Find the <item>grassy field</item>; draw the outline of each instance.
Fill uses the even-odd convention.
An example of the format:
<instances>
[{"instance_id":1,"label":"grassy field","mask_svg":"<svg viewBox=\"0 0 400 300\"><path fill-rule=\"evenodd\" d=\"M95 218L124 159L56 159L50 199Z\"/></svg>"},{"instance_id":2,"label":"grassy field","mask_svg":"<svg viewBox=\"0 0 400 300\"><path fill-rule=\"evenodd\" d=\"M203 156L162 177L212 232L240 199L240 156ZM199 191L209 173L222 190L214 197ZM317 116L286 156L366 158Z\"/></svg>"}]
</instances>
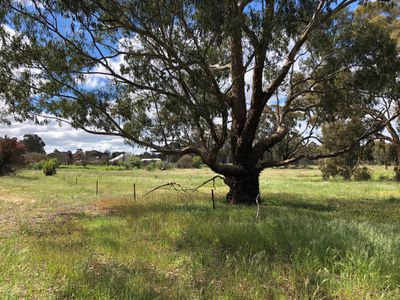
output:
<instances>
[{"instance_id":1,"label":"grassy field","mask_svg":"<svg viewBox=\"0 0 400 300\"><path fill-rule=\"evenodd\" d=\"M236 207L223 202L227 188L218 180L216 188L216 210L212 209L210 198L211 183L194 193L178 192L171 188L160 189L146 196L142 195L155 186L173 181L187 187L195 187L214 175L209 170L127 171L108 171L93 167L87 169L66 167L61 169L55 177L46 177L38 171L23 171L17 176L0 178L0 299L262 299L400 299L400 184L388 181L378 181L379 174L390 173L381 168L374 168L374 181L364 182L322 181L318 170L274 169L262 173L261 183L263 202L256 220L256 207ZM135 182L138 199L133 201L133 186ZM97 179L101 194L95 195Z\"/></svg>"}]
</instances>

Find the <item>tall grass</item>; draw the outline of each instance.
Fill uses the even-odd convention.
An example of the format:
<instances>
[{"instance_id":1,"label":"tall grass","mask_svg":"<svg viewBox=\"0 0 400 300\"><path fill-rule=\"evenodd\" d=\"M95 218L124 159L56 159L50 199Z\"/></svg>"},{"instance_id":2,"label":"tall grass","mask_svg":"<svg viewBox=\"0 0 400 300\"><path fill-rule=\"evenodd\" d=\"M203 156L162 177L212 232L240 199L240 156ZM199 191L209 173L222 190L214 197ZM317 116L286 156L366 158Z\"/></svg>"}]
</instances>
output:
<instances>
[{"instance_id":1,"label":"tall grass","mask_svg":"<svg viewBox=\"0 0 400 300\"><path fill-rule=\"evenodd\" d=\"M398 299L400 295L400 190L395 182L323 182L315 170L271 170L262 175L262 192L264 201L257 219L255 207L234 207L223 202L226 190L220 182L217 187L217 209L213 211L208 192L212 186L205 187L197 194L178 193L170 189L160 190L143 198L144 191L163 183L174 181L186 186L196 186L212 176L209 170L131 171L104 171L93 168L88 170L68 168L59 171L55 178L47 178L36 172L24 172L18 177L0 179L0 252L0 299L15 299L262 299ZM100 180L100 197L94 195L94 180ZM133 202L132 191L133 181L137 186L139 199ZM15 201L5 201L6 194ZM375 170L376 177L384 170Z\"/></svg>"}]
</instances>

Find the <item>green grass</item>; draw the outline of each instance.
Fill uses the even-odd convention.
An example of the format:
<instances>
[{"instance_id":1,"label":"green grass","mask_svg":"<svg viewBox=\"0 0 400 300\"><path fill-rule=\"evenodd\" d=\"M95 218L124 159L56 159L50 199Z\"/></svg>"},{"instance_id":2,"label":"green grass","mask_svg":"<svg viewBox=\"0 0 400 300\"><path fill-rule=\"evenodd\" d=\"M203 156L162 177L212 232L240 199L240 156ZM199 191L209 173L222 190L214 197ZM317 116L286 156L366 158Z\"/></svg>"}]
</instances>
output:
<instances>
[{"instance_id":1,"label":"green grass","mask_svg":"<svg viewBox=\"0 0 400 300\"><path fill-rule=\"evenodd\" d=\"M223 200L227 189L220 180L216 183L217 209L213 210L210 201L211 183L200 189L201 193L184 194L167 187L143 197L144 192L158 185L172 181L187 187L196 187L214 175L210 170L174 170L151 172L142 170L126 171L109 171L99 167L82 168L66 167L59 170L55 177L47 177L36 171L23 171L17 176L0 178L0 299L266 299L400 299L400 185L394 182L377 180L378 175L391 173L381 168L374 168L374 181L364 182L322 181L318 170L275 169L265 171L260 178L263 200L257 220L255 207L238 207L225 204ZM133 183L137 185L138 200L133 202ZM100 185L100 196L95 195L96 179Z\"/></svg>"}]
</instances>

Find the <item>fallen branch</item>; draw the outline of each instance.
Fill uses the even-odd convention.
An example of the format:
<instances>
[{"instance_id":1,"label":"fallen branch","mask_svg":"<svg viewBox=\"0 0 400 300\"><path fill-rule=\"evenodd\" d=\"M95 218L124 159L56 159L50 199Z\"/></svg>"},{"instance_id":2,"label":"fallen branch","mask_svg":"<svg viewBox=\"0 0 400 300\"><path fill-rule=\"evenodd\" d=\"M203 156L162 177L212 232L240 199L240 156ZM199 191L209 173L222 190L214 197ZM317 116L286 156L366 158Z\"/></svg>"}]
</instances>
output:
<instances>
[{"instance_id":1,"label":"fallen branch","mask_svg":"<svg viewBox=\"0 0 400 300\"><path fill-rule=\"evenodd\" d=\"M163 184L156 187L146 192L146 193L142 195L145 196L159 189L164 187L169 186L173 187L175 191L180 192L186 192L191 189L185 188L179 184L175 182L168 182L170 183Z\"/></svg>"},{"instance_id":2,"label":"fallen branch","mask_svg":"<svg viewBox=\"0 0 400 300\"><path fill-rule=\"evenodd\" d=\"M212 178L204 182L199 186L191 191L195 192L196 191L203 186L209 182L211 182L212 180L214 189L216 189L215 182L215 180L219 178L223 180L225 179L224 177L220 175L217 175Z\"/></svg>"},{"instance_id":3,"label":"fallen branch","mask_svg":"<svg viewBox=\"0 0 400 300\"><path fill-rule=\"evenodd\" d=\"M191 192L197 192L205 194L203 192L199 191L199 187L200 188L208 183L212 181L214 189L216 189L215 182L215 180L219 178L224 180L224 177L219 175L217 175L212 178L204 182L200 185L197 187L193 189L185 187L175 182L171 182L160 185L150 190L143 194L143 196L145 196L161 188L169 186L174 188L175 191L180 192L186 193Z\"/></svg>"}]
</instances>

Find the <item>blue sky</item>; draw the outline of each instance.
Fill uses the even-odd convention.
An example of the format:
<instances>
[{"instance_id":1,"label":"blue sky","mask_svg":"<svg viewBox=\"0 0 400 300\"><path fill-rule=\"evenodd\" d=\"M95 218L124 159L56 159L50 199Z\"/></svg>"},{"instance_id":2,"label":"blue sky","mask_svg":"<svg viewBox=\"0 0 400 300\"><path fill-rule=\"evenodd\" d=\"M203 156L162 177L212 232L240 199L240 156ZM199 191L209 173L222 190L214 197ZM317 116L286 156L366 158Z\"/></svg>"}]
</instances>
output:
<instances>
[{"instance_id":1,"label":"blue sky","mask_svg":"<svg viewBox=\"0 0 400 300\"><path fill-rule=\"evenodd\" d=\"M108 150L112 152L117 151L123 151L135 153L140 153L146 151L143 149L133 148L133 147L125 144L123 138L88 134L82 130L78 130L65 123L61 126L56 122L53 121L46 125L37 125L32 122L23 122L23 123L12 121L11 125L0 124L0 136L16 137L20 140L26 134L36 134L40 136L46 145L45 149L47 153L53 152L55 148L61 151L70 150L74 152L76 149L81 148L84 150L94 150L104 151ZM92 76L85 85L89 89L94 89L104 87L104 79L99 76ZM4 26L10 32L15 32L10 26ZM0 102L0 110L2 109L4 104Z\"/></svg>"}]
</instances>

